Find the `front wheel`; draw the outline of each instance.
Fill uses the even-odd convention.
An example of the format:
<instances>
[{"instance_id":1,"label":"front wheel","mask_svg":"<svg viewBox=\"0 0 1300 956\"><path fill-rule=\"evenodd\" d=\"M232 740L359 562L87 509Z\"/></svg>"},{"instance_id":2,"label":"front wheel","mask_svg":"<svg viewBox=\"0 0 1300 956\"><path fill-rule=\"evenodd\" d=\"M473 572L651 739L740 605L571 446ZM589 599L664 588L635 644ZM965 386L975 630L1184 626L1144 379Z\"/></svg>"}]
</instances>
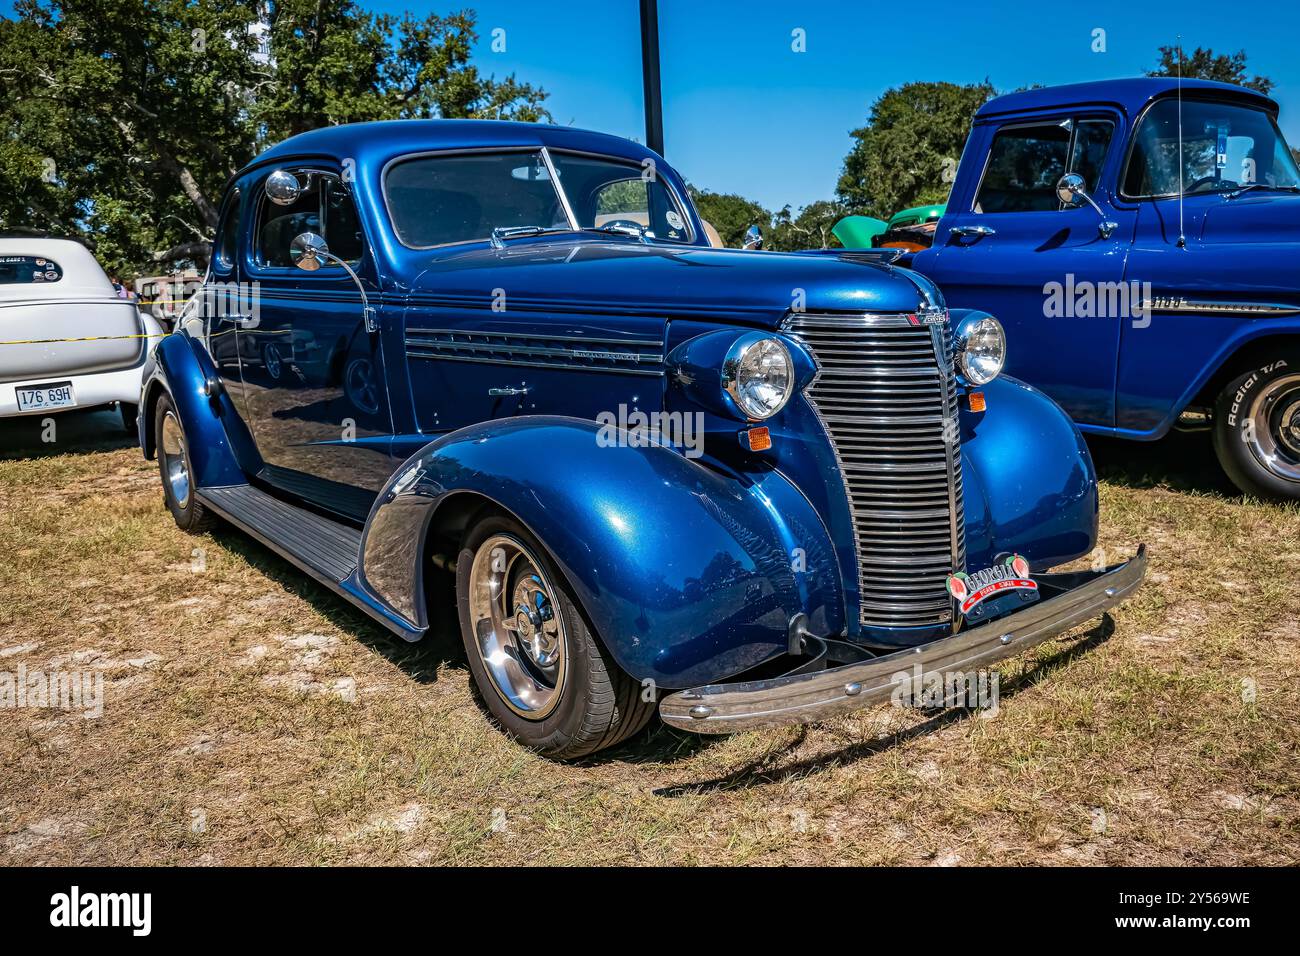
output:
<instances>
[{"instance_id":1,"label":"front wheel","mask_svg":"<svg viewBox=\"0 0 1300 956\"><path fill-rule=\"evenodd\" d=\"M484 706L507 733L527 747L553 759L576 759L623 741L644 727L656 711L654 693L646 692L609 657L587 623L568 584L541 545L518 521L492 514L472 525L457 560L456 583L461 630L469 666Z\"/></svg>"},{"instance_id":2,"label":"front wheel","mask_svg":"<svg viewBox=\"0 0 1300 956\"><path fill-rule=\"evenodd\" d=\"M1253 365L1227 383L1216 402L1213 441L1219 461L1229 477L1242 491L1263 497L1289 499L1300 498L1300 351L1282 350L1268 361Z\"/></svg>"}]
</instances>

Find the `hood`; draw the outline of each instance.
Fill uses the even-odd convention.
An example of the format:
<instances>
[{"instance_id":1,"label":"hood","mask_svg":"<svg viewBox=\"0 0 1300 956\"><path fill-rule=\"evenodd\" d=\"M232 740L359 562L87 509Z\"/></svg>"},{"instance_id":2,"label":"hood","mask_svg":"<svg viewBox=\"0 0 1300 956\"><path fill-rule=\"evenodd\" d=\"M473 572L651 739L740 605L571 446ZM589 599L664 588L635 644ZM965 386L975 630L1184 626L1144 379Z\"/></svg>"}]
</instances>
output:
<instances>
[{"instance_id":1,"label":"hood","mask_svg":"<svg viewBox=\"0 0 1300 956\"><path fill-rule=\"evenodd\" d=\"M1272 243L1277 242L1300 243L1300 193L1248 192L1234 198L1225 197L1208 209L1203 220L1201 239L1207 243Z\"/></svg>"},{"instance_id":2,"label":"hood","mask_svg":"<svg viewBox=\"0 0 1300 956\"><path fill-rule=\"evenodd\" d=\"M513 239L501 250L477 247L429 258L411 286L412 299L462 305L504 291L509 307L726 319L774 328L792 308L808 311L913 312L928 300L942 304L932 283L905 269L831 253L780 253L650 244L582 237L562 241Z\"/></svg>"}]
</instances>

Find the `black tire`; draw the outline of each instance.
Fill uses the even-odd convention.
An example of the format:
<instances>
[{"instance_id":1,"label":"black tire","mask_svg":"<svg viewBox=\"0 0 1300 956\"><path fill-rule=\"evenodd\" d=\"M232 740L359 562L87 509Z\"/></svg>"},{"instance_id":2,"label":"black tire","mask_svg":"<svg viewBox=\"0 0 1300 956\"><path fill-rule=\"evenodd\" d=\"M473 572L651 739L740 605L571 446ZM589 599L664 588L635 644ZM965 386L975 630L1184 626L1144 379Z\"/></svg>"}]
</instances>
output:
<instances>
[{"instance_id":1,"label":"black tire","mask_svg":"<svg viewBox=\"0 0 1300 956\"><path fill-rule=\"evenodd\" d=\"M155 412L155 436L157 447L157 457L165 502L179 528L192 534L199 534L211 529L217 518L197 499L192 478L193 471L188 453L188 442L170 396L165 394L159 399ZM184 502L177 498L169 472L169 456L164 447L165 426L170 415L179 429L180 442L179 455L190 479L188 493Z\"/></svg>"},{"instance_id":2,"label":"black tire","mask_svg":"<svg viewBox=\"0 0 1300 956\"><path fill-rule=\"evenodd\" d=\"M118 408L123 428L130 435L137 436L138 405L130 403L118 402Z\"/></svg>"},{"instance_id":3,"label":"black tire","mask_svg":"<svg viewBox=\"0 0 1300 956\"><path fill-rule=\"evenodd\" d=\"M1216 401L1213 428L1213 445L1221 465L1232 482L1244 492L1268 499L1300 499L1300 349L1281 348L1266 359L1251 363L1225 384Z\"/></svg>"},{"instance_id":4,"label":"black tire","mask_svg":"<svg viewBox=\"0 0 1300 956\"><path fill-rule=\"evenodd\" d=\"M462 639L479 700L501 729L521 744L553 760L573 760L620 743L644 728L654 715L657 702L652 693L645 701L642 686L619 668L602 646L581 610L571 588L543 546L516 520L489 512L471 524L458 557L456 573L457 601ZM556 610L562 621L565 640L566 670L558 701L546 715L537 720L524 717L510 707L485 666L472 621L470 590L475 557L482 546L501 535L515 539L527 550L550 586Z\"/></svg>"}]
</instances>

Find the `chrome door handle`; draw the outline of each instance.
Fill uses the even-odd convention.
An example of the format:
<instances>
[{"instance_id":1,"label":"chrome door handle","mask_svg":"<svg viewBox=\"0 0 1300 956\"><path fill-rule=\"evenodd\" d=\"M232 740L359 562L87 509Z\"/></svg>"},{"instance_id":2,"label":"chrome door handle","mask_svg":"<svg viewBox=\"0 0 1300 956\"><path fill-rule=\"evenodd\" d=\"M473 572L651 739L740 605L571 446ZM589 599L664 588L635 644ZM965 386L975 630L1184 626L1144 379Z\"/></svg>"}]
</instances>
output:
<instances>
[{"instance_id":1,"label":"chrome door handle","mask_svg":"<svg viewBox=\"0 0 1300 956\"><path fill-rule=\"evenodd\" d=\"M506 397L524 395L528 394L529 390L527 387L510 387L489 388L488 393L489 397Z\"/></svg>"},{"instance_id":2,"label":"chrome door handle","mask_svg":"<svg viewBox=\"0 0 1300 956\"><path fill-rule=\"evenodd\" d=\"M992 236L996 234L995 230L991 227L983 225L961 225L950 228L950 234L954 236L971 237L979 237Z\"/></svg>"}]
</instances>

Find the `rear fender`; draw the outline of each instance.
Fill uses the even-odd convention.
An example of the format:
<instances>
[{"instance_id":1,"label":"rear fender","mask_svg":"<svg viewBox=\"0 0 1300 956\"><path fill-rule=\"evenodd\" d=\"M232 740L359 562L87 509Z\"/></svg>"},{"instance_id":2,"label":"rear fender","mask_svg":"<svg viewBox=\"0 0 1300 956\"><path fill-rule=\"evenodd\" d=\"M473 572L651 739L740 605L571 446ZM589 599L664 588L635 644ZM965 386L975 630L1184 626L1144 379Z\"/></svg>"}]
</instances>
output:
<instances>
[{"instance_id":1,"label":"rear fender","mask_svg":"<svg viewBox=\"0 0 1300 956\"><path fill-rule=\"evenodd\" d=\"M601 442L602 426L590 421L548 416L530 416L472 426L437 440L408 459L379 498L367 522L358 581L381 602L419 627L426 627L423 574L429 531L444 506L471 494L515 517L544 544L572 587L586 615L619 665L637 680L650 679L663 688L680 688L736 674L789 650L792 619L803 613L814 634L837 633L843 628L843 602L833 550L823 524L805 498L776 471L750 476L723 473L661 445L641 445Z\"/></svg>"}]
</instances>

